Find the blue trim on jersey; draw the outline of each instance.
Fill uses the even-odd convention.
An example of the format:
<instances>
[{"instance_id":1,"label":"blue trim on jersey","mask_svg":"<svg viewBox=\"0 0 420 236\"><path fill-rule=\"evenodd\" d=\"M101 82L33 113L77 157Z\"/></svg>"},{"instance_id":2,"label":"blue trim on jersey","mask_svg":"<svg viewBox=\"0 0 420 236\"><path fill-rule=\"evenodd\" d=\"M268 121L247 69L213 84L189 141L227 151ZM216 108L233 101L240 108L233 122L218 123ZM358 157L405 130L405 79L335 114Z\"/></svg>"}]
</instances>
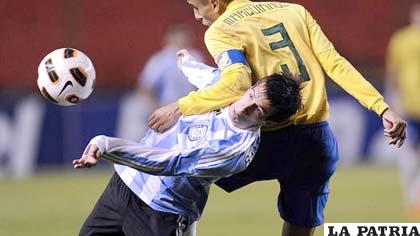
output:
<instances>
[{"instance_id":1,"label":"blue trim on jersey","mask_svg":"<svg viewBox=\"0 0 420 236\"><path fill-rule=\"evenodd\" d=\"M249 64L245 56L241 50L235 49L231 49L229 50L228 50L219 55L217 59L217 64L220 70L223 70L229 66L237 63L245 65L249 67Z\"/></svg>"}]
</instances>

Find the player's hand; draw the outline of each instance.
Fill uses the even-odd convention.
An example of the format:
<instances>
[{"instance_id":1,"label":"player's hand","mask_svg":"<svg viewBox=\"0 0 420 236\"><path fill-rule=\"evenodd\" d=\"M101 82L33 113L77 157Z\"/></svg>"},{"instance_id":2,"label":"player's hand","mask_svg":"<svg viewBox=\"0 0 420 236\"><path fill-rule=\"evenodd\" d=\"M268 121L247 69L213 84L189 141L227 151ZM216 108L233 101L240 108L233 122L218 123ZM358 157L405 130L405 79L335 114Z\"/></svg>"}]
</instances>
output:
<instances>
[{"instance_id":1,"label":"player's hand","mask_svg":"<svg viewBox=\"0 0 420 236\"><path fill-rule=\"evenodd\" d=\"M407 125L406 121L402 120L399 116L389 109L388 109L382 114L382 118L384 129L384 135L388 138L390 146L391 145L396 145L400 148L404 143L406 138L407 132Z\"/></svg>"},{"instance_id":2,"label":"player's hand","mask_svg":"<svg viewBox=\"0 0 420 236\"><path fill-rule=\"evenodd\" d=\"M196 61L196 60L192 54L186 49L181 49L176 53L177 57L177 65L179 70L181 71L181 67L184 61L187 60L191 60Z\"/></svg>"},{"instance_id":3,"label":"player's hand","mask_svg":"<svg viewBox=\"0 0 420 236\"><path fill-rule=\"evenodd\" d=\"M177 101L160 108L153 112L151 116L150 115L148 124L150 128L157 132L161 133L167 130L175 124L178 120L181 115L181 114L178 103Z\"/></svg>"},{"instance_id":4,"label":"player's hand","mask_svg":"<svg viewBox=\"0 0 420 236\"><path fill-rule=\"evenodd\" d=\"M95 166L100 156L99 148L96 145L92 144L87 148L87 149L80 159L73 160L73 167L76 168L90 168Z\"/></svg>"}]
</instances>

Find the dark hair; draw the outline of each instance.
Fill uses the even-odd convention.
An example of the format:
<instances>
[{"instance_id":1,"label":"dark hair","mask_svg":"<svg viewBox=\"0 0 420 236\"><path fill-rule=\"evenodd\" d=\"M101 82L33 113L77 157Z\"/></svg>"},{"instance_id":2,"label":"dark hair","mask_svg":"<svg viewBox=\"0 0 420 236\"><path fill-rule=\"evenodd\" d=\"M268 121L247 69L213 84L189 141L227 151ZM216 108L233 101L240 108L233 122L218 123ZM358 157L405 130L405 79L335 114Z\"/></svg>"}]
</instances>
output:
<instances>
[{"instance_id":1,"label":"dark hair","mask_svg":"<svg viewBox=\"0 0 420 236\"><path fill-rule=\"evenodd\" d=\"M257 82L255 86L261 83L264 83L267 97L271 104L271 108L266 119L267 120L275 122L281 122L287 119L298 111L302 105L302 98L300 92L301 79L298 77L288 73L284 73L280 74L275 74L265 77Z\"/></svg>"}]
</instances>

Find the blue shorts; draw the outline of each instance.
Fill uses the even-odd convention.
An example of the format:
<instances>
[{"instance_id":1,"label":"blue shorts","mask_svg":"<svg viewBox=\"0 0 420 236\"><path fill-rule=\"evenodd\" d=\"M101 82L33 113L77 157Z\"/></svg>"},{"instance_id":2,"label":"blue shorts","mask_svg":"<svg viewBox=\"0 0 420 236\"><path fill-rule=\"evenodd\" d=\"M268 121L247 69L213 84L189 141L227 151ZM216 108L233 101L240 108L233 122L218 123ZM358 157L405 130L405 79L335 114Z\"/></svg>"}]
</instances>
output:
<instances>
[{"instance_id":1,"label":"blue shorts","mask_svg":"<svg viewBox=\"0 0 420 236\"><path fill-rule=\"evenodd\" d=\"M230 177L222 179L216 182L218 186L229 192L233 191L253 182L263 180L277 179L280 184L281 190L278 197L278 209L282 218L287 222L295 226L314 227L323 223L324 219L324 211L328 197L329 191L329 179L335 171L339 157L337 145L334 135L327 122L323 122L315 124L307 125L290 126L280 130L272 132L263 132L261 136L261 142L257 153L253 161L246 170Z\"/></svg>"},{"instance_id":2,"label":"blue shorts","mask_svg":"<svg viewBox=\"0 0 420 236\"><path fill-rule=\"evenodd\" d=\"M411 118L407 118L408 126L408 141L416 146L418 146L420 143L420 120Z\"/></svg>"}]
</instances>

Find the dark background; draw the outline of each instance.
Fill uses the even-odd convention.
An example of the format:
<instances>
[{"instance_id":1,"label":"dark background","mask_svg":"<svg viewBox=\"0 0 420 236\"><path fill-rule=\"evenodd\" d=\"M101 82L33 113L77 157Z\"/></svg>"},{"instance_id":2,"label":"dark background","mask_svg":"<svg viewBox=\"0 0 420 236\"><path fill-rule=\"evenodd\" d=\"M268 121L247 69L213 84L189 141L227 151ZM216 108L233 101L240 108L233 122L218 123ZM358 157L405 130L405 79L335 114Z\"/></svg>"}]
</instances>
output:
<instances>
[{"instance_id":1,"label":"dark background","mask_svg":"<svg viewBox=\"0 0 420 236\"><path fill-rule=\"evenodd\" d=\"M102 88L119 88L126 89L135 85L138 74L148 57L161 47L163 33L171 22L186 23L193 27L195 35L195 46L202 49L209 63L213 63L203 44L203 35L206 28L194 20L192 10L184 0L46 0L40 1L0 0L0 89L24 91L36 91L37 66L41 59L52 50L63 47L74 47L86 53L93 60L97 73L97 87ZM407 11L413 0L355 0L351 1L323 0L301 0L292 2L302 4L314 15L327 35L341 53L364 72L364 68L370 71L377 71L370 80L380 80L386 46L392 32L404 24L407 19Z\"/></svg>"}]
</instances>

